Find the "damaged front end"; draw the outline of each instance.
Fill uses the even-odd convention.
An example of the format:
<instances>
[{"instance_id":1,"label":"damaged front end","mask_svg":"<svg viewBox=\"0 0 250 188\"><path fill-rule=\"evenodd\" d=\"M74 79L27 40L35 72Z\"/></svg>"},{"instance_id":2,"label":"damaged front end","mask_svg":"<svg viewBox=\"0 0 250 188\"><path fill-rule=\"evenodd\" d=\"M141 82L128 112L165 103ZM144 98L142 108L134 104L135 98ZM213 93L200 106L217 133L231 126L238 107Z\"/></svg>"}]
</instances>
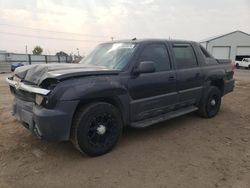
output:
<instances>
[{"instance_id":1,"label":"damaged front end","mask_svg":"<svg viewBox=\"0 0 250 188\"><path fill-rule=\"evenodd\" d=\"M29 92L43 95L46 95L50 93L50 90L41 88L37 86L33 85L25 84L22 80L15 76L8 78L6 78L6 80L10 86L14 87L16 90L20 90Z\"/></svg>"},{"instance_id":2,"label":"damaged front end","mask_svg":"<svg viewBox=\"0 0 250 188\"><path fill-rule=\"evenodd\" d=\"M56 87L56 83L60 82L55 79L48 79L44 80L40 86L37 86L26 81L22 80L15 75L12 77L6 78L6 82L9 84L10 88L12 94L17 97L20 98L25 101L34 102L38 105L41 105L45 107L47 106L49 102L49 98L48 96L51 91Z\"/></svg>"},{"instance_id":3,"label":"damaged front end","mask_svg":"<svg viewBox=\"0 0 250 188\"><path fill-rule=\"evenodd\" d=\"M75 111L80 99L79 94L81 94L86 90L77 90L75 89L72 91L71 87L76 80L85 77L96 75L113 75L118 74L118 71L110 70L102 67L73 64L43 64L39 65L29 65L17 68L14 73L14 76L6 79L10 87L11 92L14 96L13 109L13 115L29 129L39 137L49 140L54 140L58 141L69 140L72 120ZM79 83L80 85L84 85L83 82ZM78 93L78 95L74 95Z\"/></svg>"},{"instance_id":4,"label":"damaged front end","mask_svg":"<svg viewBox=\"0 0 250 188\"><path fill-rule=\"evenodd\" d=\"M56 86L58 80L54 78L50 78L46 79L38 86L34 84L27 81L21 79L14 75L13 77L5 78L9 85L11 93L14 95L13 108L12 112L15 117L18 120L35 135L39 138L43 138L49 140L53 140L60 141L69 139L69 135L72 116L75 108L77 104L77 101L57 101L51 98L51 93Z\"/></svg>"}]
</instances>

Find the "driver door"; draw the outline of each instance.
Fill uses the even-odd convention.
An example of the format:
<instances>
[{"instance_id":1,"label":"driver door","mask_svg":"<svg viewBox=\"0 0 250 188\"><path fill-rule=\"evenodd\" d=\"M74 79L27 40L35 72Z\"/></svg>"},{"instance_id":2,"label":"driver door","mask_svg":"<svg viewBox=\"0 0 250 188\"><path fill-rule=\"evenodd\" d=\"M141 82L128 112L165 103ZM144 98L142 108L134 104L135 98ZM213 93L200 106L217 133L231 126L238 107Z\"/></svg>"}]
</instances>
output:
<instances>
[{"instance_id":1,"label":"driver door","mask_svg":"<svg viewBox=\"0 0 250 188\"><path fill-rule=\"evenodd\" d=\"M144 61L154 61L156 71L151 73L143 73L136 75L132 74L129 80L128 85L129 90L131 98L132 98L130 106L131 109L130 112L131 121L133 122L157 116L173 110L178 100L178 97L176 87L176 73L171 64L168 51L166 45L163 43L154 43L145 45L138 58L137 63Z\"/></svg>"}]
</instances>

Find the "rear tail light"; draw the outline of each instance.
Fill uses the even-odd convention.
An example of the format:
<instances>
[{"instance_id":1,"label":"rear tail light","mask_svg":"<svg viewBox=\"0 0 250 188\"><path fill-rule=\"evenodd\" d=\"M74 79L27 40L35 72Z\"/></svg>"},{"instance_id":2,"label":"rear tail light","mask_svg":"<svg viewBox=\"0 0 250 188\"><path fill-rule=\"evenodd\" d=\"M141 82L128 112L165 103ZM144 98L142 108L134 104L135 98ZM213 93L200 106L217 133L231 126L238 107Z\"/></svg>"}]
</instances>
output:
<instances>
[{"instance_id":1,"label":"rear tail light","mask_svg":"<svg viewBox=\"0 0 250 188\"><path fill-rule=\"evenodd\" d=\"M234 61L231 61L231 67L233 74L236 68L236 66Z\"/></svg>"}]
</instances>

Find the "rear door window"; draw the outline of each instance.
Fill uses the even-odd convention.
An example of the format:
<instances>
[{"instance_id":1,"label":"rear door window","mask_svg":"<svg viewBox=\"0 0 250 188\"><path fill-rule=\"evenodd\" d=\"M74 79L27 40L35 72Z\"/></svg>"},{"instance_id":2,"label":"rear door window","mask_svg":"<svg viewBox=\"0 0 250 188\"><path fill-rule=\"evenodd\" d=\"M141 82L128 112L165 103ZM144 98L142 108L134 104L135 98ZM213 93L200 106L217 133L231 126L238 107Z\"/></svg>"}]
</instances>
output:
<instances>
[{"instance_id":1,"label":"rear door window","mask_svg":"<svg viewBox=\"0 0 250 188\"><path fill-rule=\"evenodd\" d=\"M189 44L174 44L173 46L174 56L177 68L178 69L182 69L196 67L198 66L197 60L193 49L191 45Z\"/></svg>"}]
</instances>

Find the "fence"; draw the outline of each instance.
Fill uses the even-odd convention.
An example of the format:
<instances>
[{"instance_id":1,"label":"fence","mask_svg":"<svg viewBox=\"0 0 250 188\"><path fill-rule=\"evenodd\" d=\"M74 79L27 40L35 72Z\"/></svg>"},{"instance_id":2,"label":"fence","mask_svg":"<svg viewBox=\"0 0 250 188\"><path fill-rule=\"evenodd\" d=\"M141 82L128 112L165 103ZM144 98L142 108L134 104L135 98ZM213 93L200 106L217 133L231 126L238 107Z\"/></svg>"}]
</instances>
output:
<instances>
[{"instance_id":1,"label":"fence","mask_svg":"<svg viewBox=\"0 0 250 188\"><path fill-rule=\"evenodd\" d=\"M0 73L5 72L10 72L11 70L11 65L14 64L20 63L24 65L36 64L49 63L71 63L72 61L72 57L70 56L66 56L48 55L39 55L25 54L7 53L0 53Z\"/></svg>"}]
</instances>

